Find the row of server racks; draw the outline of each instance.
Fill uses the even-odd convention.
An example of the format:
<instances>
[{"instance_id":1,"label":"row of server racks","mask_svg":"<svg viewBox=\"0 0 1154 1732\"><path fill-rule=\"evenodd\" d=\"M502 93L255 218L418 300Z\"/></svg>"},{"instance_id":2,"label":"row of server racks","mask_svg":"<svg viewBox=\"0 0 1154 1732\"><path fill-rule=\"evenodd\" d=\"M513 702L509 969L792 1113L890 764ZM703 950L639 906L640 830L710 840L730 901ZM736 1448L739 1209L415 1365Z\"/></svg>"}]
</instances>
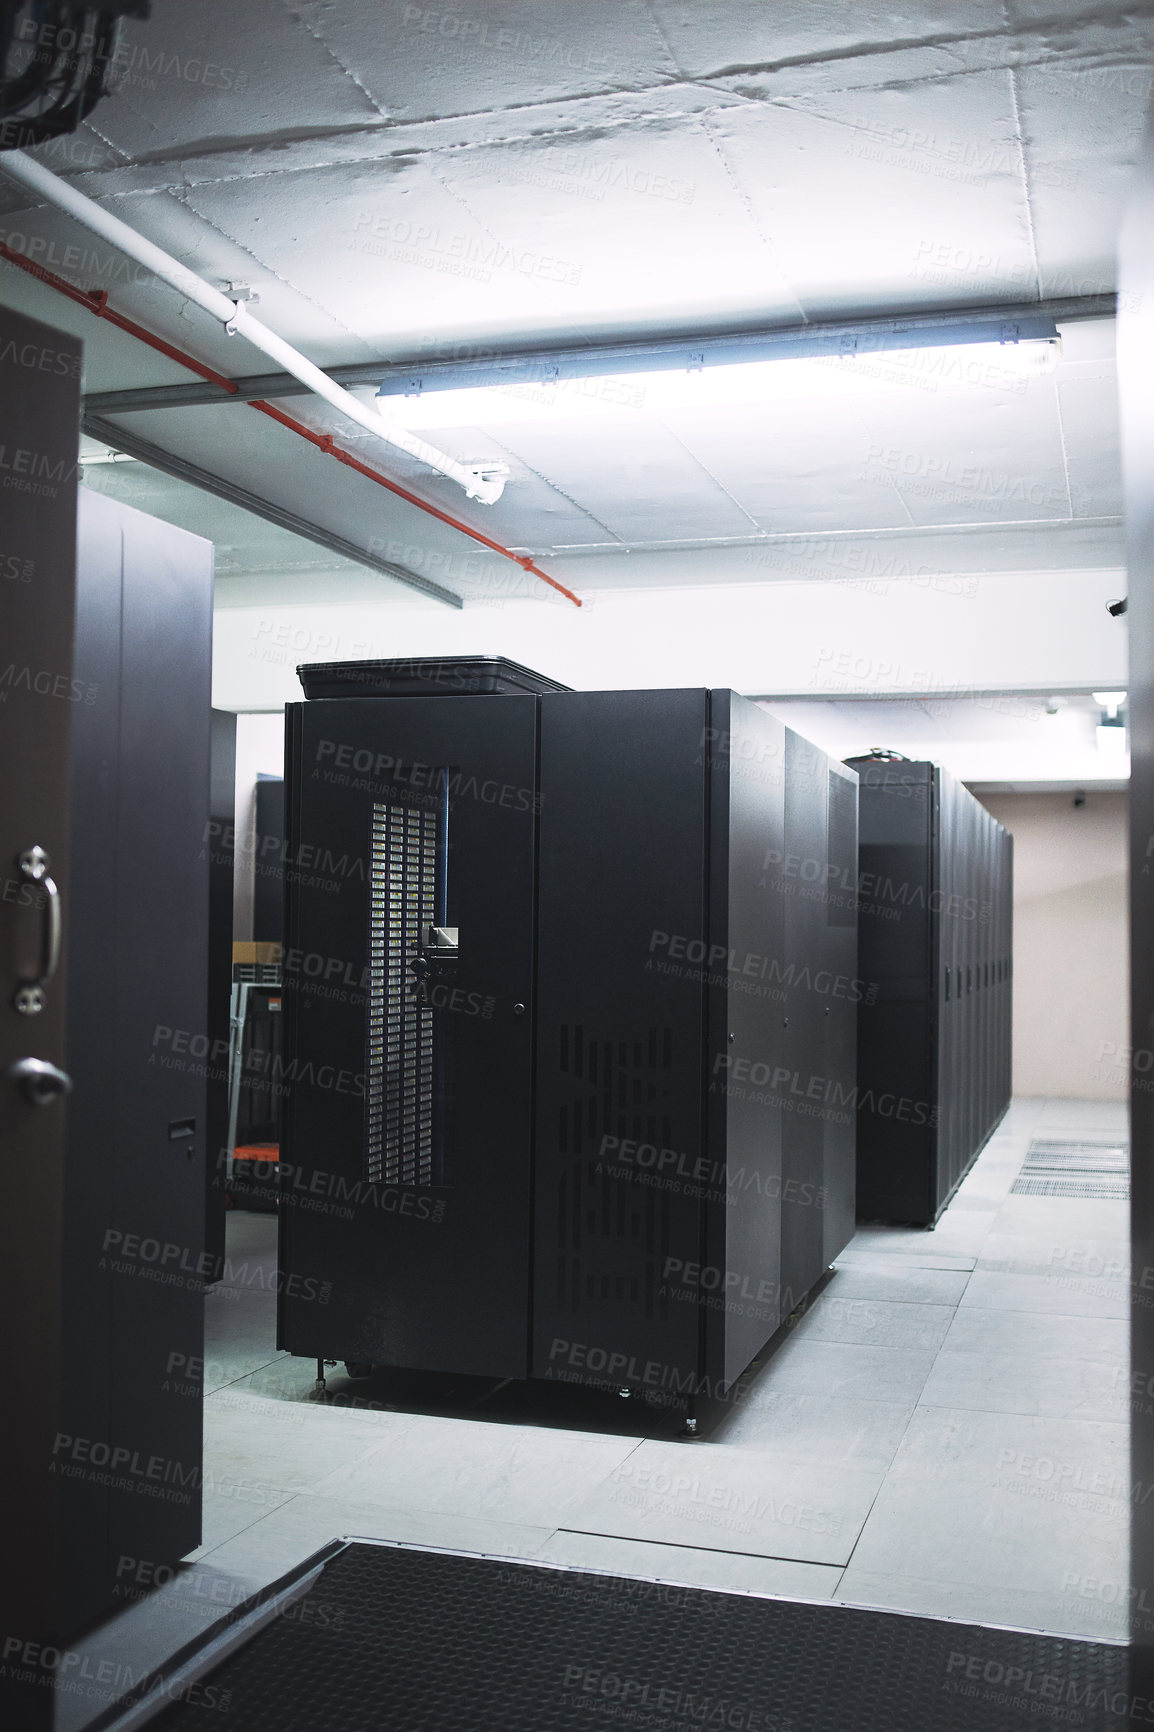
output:
<instances>
[{"instance_id":1,"label":"row of server racks","mask_svg":"<svg viewBox=\"0 0 1154 1732\"><path fill-rule=\"evenodd\" d=\"M370 1367L599 1384L685 1404L690 1415L725 1397L850 1241L856 1218L931 1225L1006 1107L1009 1088L1011 840L969 793L933 764L831 758L755 704L725 689L576 693L497 658L311 665L300 670L306 700L287 707L285 858L321 862L318 872L286 874L279 1346L294 1354Z\"/></svg>"},{"instance_id":2,"label":"row of server racks","mask_svg":"<svg viewBox=\"0 0 1154 1732\"><path fill-rule=\"evenodd\" d=\"M849 760L859 775L859 974L868 982L859 1011L859 1095L857 1117L857 1210L859 1219L933 1225L1009 1105L1011 1091L1013 838L960 783L939 766L880 755Z\"/></svg>"}]
</instances>

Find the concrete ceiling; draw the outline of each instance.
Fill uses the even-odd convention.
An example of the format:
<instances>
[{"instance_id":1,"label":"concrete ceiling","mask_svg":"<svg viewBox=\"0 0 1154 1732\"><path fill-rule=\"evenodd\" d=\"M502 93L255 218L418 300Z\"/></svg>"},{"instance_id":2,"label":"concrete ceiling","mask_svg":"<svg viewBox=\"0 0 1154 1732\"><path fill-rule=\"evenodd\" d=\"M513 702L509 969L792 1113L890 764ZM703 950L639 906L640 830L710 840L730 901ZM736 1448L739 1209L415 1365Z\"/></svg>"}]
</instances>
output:
<instances>
[{"instance_id":1,"label":"concrete ceiling","mask_svg":"<svg viewBox=\"0 0 1154 1732\"><path fill-rule=\"evenodd\" d=\"M323 365L420 357L1091 296L1114 290L1117 222L1151 87L1152 6L1089 5L1075 0L935 0L903 5L777 0L482 0L466 9L304 0L155 0L151 21L127 24L119 86L78 135L41 149L41 159L213 281L249 283L266 321ZM522 551L577 590L941 573L1113 568L1121 564L1120 492L1111 320L1064 324L1060 362L1041 376L949 378L891 356L813 396L781 388L761 403L675 410L647 396L541 420L510 423L497 409L434 435L455 456L504 460L511 473L502 501L488 508L301 396L286 405L436 504ZM119 414L115 424L472 599L542 593L532 580L238 404ZM223 606L299 601L413 602L411 591L141 465L92 468L88 480L216 540ZM116 307L231 375L267 370L263 359L75 226L0 178L2 237L83 287L106 286ZM13 303L84 335L90 392L186 381L190 375L3 264L0 286Z\"/></svg>"}]
</instances>

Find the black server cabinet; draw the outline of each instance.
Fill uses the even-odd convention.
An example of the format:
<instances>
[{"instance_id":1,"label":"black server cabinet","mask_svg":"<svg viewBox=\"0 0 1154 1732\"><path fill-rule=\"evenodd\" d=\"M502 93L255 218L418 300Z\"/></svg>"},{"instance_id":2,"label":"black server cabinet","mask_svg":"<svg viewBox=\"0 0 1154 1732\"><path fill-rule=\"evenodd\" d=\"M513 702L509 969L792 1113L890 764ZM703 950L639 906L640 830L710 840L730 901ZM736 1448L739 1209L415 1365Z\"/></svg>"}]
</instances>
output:
<instances>
[{"instance_id":1,"label":"black server cabinet","mask_svg":"<svg viewBox=\"0 0 1154 1732\"><path fill-rule=\"evenodd\" d=\"M252 936L258 942L283 942L284 816L284 782L280 777L258 775L255 793L255 837Z\"/></svg>"},{"instance_id":2,"label":"black server cabinet","mask_svg":"<svg viewBox=\"0 0 1154 1732\"><path fill-rule=\"evenodd\" d=\"M228 1166L229 1081L228 1072L234 900L234 850L236 766L236 715L213 709L211 716L210 749L210 806L205 847L209 880L207 1020L210 1055L206 1081L205 1194L205 1247L210 1281L218 1280L223 1271L225 1255Z\"/></svg>"},{"instance_id":3,"label":"black server cabinet","mask_svg":"<svg viewBox=\"0 0 1154 1732\"><path fill-rule=\"evenodd\" d=\"M541 700L541 791L538 940L533 1375L723 1396L852 1236L854 1164L855 777L754 704L728 691L689 690L553 695Z\"/></svg>"},{"instance_id":4,"label":"black server cabinet","mask_svg":"<svg viewBox=\"0 0 1154 1732\"><path fill-rule=\"evenodd\" d=\"M286 1094L282 1109L281 1285L279 1339L292 1353L365 1363L516 1378L526 1373L525 1316L529 1271L533 931L538 707L535 697L464 695L314 701L288 707L286 833L288 858L311 866L286 875L285 946L282 972ZM429 927L459 932L459 956L429 959L427 977L408 965L423 964Z\"/></svg>"},{"instance_id":5,"label":"black server cabinet","mask_svg":"<svg viewBox=\"0 0 1154 1732\"><path fill-rule=\"evenodd\" d=\"M681 1399L725 1392L853 1234L856 917L856 778L753 704L723 690L445 694L444 671L428 695L314 698L288 708L286 842L289 855L346 865L286 884L286 1104L282 1187L280 1345L292 1352L362 1364L635 1386Z\"/></svg>"},{"instance_id":6,"label":"black server cabinet","mask_svg":"<svg viewBox=\"0 0 1154 1732\"><path fill-rule=\"evenodd\" d=\"M959 782L932 762L864 758L848 761L859 772L859 973L867 986L858 1012L857 1218L932 1226L1008 1107L1011 1087L1012 897L1012 838Z\"/></svg>"},{"instance_id":7,"label":"black server cabinet","mask_svg":"<svg viewBox=\"0 0 1154 1732\"><path fill-rule=\"evenodd\" d=\"M58 1444L65 1558L62 1627L73 1632L111 1607L130 1558L143 1570L174 1564L199 1543L206 1127L208 861L212 551L209 543L87 490L80 491L72 781L72 858L68 1000L69 1102L65 1182L66 1280L62 1299L68 1358Z\"/></svg>"}]
</instances>

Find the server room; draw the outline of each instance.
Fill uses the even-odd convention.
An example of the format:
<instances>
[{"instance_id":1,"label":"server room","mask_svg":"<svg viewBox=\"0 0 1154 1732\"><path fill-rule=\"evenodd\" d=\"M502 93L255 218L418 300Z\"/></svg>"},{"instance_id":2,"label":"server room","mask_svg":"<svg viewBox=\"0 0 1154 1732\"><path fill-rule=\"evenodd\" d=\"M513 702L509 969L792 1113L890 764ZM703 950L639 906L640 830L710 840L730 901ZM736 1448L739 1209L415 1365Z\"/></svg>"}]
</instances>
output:
<instances>
[{"instance_id":1,"label":"server room","mask_svg":"<svg viewBox=\"0 0 1154 1732\"><path fill-rule=\"evenodd\" d=\"M0 1704L16 1732L596 1732L609 1726L749 1732L1119 1732L1154 1719L1154 1L770 0L7 0L0 8L0 879L0 1244L7 1393L0 1414Z\"/></svg>"}]
</instances>

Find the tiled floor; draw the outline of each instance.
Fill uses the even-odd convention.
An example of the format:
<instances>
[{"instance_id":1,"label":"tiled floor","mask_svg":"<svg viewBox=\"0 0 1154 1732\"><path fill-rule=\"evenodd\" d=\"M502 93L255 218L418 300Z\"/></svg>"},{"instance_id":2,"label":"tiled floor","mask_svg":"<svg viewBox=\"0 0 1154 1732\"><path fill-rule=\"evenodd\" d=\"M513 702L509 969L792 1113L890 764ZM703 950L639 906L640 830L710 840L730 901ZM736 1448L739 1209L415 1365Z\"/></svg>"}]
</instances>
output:
<instances>
[{"instance_id":1,"label":"tiled floor","mask_svg":"<svg viewBox=\"0 0 1154 1732\"><path fill-rule=\"evenodd\" d=\"M749 1396L705 1442L679 1443L629 1402L596 1406L576 1390L447 1391L386 1406L397 1390L332 1375L331 1389L350 1405L317 1405L310 1397L314 1366L274 1352L273 1218L239 1213L230 1218L230 1277L208 1300L205 1543L174 1581L126 1611L92 1648L153 1664L197 1628L337 1535L361 1535L559 1561L694 1584L862 1604L1089 1637L1124 1636L1128 1509L1127 1204L1009 1195L1031 1137L1125 1134L1124 1108L1098 1102L1017 1101L933 1232L874 1228L859 1232L822 1294L760 1371ZM83 1723L76 1705L63 1724Z\"/></svg>"}]
</instances>

